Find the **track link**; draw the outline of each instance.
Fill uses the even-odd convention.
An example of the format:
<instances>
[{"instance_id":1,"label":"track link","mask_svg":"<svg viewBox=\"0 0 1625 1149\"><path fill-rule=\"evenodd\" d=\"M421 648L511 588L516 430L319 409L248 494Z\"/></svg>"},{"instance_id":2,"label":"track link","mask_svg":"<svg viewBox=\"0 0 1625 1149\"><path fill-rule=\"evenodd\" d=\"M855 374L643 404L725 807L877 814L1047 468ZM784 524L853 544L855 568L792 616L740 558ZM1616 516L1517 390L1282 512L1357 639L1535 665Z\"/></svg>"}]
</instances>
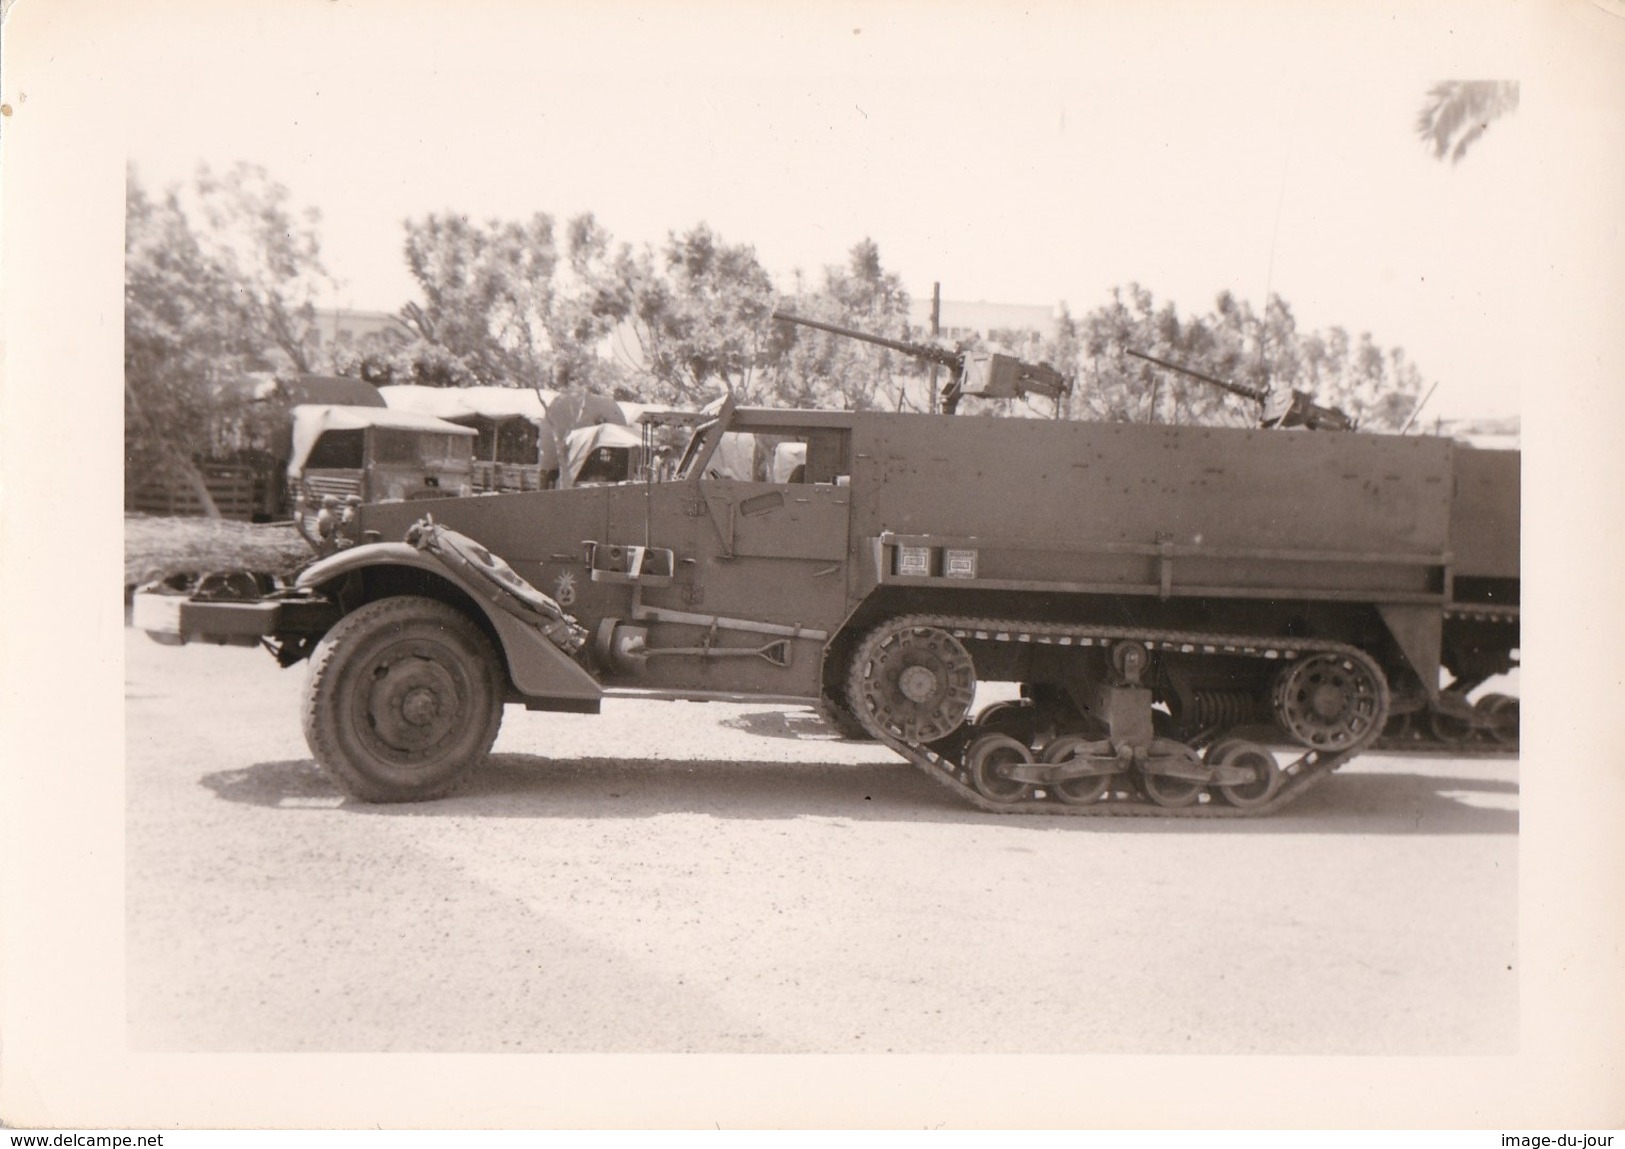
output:
<instances>
[{"instance_id":1,"label":"track link","mask_svg":"<svg viewBox=\"0 0 1625 1149\"><path fill-rule=\"evenodd\" d=\"M1380 727L1362 742L1335 752L1310 749L1282 767L1283 782L1268 802L1247 808L1233 807L1205 789L1195 804L1182 807L1159 806L1145 797L1132 777L1118 777L1097 802L1081 805L1065 804L1040 787L1032 796L1009 802L993 802L973 788L966 767L923 744L908 742L864 712L856 714L868 733L975 808L995 814L1219 819L1254 817L1273 813L1288 805L1365 749ZM1152 651L1251 657L1284 663L1310 654L1329 653L1344 655L1371 668L1383 682L1380 670L1365 652L1346 644L1311 639L1273 638L1134 628L1058 624L944 615L909 615L889 620L870 633L872 638L922 627L943 630L962 642L1009 642L1066 647L1108 647L1120 641L1137 641ZM855 659L850 673L849 697L861 697L864 659Z\"/></svg>"}]
</instances>

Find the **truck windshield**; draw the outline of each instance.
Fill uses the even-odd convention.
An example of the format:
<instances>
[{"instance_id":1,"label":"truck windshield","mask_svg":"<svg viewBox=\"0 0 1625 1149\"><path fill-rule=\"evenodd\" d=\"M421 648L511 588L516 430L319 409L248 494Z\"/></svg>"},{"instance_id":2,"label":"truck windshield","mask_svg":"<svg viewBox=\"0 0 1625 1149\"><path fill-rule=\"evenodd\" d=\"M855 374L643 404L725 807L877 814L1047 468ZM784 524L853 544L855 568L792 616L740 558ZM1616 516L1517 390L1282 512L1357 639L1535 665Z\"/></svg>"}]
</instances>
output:
<instances>
[{"instance_id":1,"label":"truck windshield","mask_svg":"<svg viewBox=\"0 0 1625 1149\"><path fill-rule=\"evenodd\" d=\"M309 452L303 465L307 469L360 469L364 466L365 450L365 431L361 429L328 430L320 436Z\"/></svg>"},{"instance_id":2,"label":"truck windshield","mask_svg":"<svg viewBox=\"0 0 1625 1149\"><path fill-rule=\"evenodd\" d=\"M470 448L468 438L448 434L407 431L391 428L374 428L374 461L384 464L438 466L450 464L467 457Z\"/></svg>"}]
</instances>

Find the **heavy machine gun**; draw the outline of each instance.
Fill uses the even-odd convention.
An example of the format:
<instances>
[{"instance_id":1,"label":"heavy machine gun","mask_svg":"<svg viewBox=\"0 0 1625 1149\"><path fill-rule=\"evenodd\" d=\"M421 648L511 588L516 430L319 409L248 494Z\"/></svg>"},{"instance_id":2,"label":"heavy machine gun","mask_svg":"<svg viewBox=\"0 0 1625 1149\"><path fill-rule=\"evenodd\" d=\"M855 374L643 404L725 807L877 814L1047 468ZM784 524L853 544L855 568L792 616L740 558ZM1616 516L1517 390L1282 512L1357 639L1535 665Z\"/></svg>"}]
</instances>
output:
<instances>
[{"instance_id":1,"label":"heavy machine gun","mask_svg":"<svg viewBox=\"0 0 1625 1149\"><path fill-rule=\"evenodd\" d=\"M1262 389L1226 381L1132 349L1124 349L1128 355L1220 388L1228 392L1257 402L1264 410L1261 425L1268 428L1283 428L1304 427L1311 430L1349 431L1355 429L1354 420L1341 410L1317 405L1305 392L1293 390L1286 408L1278 413L1269 409L1270 394Z\"/></svg>"},{"instance_id":2,"label":"heavy machine gun","mask_svg":"<svg viewBox=\"0 0 1625 1149\"><path fill-rule=\"evenodd\" d=\"M968 396L993 399L1022 398L1034 393L1045 395L1054 402L1059 417L1061 400L1072 390L1072 380L1047 364L1033 364L999 353L957 350L926 344L888 338L775 310L772 319L800 325L884 347L949 369L952 374L940 400L942 414L954 414L961 398Z\"/></svg>"}]
</instances>

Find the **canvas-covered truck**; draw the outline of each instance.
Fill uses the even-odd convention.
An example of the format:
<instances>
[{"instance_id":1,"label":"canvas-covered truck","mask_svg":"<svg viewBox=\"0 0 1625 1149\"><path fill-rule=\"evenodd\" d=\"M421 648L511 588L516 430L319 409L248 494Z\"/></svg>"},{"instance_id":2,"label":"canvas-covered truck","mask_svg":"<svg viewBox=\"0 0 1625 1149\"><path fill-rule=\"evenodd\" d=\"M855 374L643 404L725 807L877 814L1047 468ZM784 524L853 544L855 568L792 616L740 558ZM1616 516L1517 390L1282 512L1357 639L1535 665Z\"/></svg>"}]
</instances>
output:
<instances>
[{"instance_id":1,"label":"canvas-covered truck","mask_svg":"<svg viewBox=\"0 0 1625 1149\"><path fill-rule=\"evenodd\" d=\"M308 542L331 534L337 519L358 504L466 496L473 493L471 448L476 431L434 417L377 406L308 404L293 407L288 483L294 502L294 522Z\"/></svg>"},{"instance_id":2,"label":"canvas-covered truck","mask_svg":"<svg viewBox=\"0 0 1625 1149\"><path fill-rule=\"evenodd\" d=\"M1273 810L1399 726L1443 725L1487 746L1516 737L1516 702L1469 703L1467 694L1518 663L1519 456L1434 438L956 416L721 408L663 481L359 507L294 580L274 586L249 582L210 596L157 587L138 594L134 621L162 640L264 643L285 666L309 662L303 726L314 757L354 795L375 802L445 795L485 758L508 704L534 711L597 712L604 697L761 701L817 707L846 734L880 741L977 807L1000 812L1237 816ZM1018 684L1003 701L975 709L982 683Z\"/></svg>"}]
</instances>

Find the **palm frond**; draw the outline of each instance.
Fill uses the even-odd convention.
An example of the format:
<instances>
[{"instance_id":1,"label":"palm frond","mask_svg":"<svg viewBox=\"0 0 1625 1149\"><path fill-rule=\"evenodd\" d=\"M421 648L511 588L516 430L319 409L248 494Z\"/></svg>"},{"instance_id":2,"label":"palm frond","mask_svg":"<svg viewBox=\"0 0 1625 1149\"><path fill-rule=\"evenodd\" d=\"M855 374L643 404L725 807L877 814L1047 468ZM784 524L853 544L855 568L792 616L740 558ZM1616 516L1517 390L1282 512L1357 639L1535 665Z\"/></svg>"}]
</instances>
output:
<instances>
[{"instance_id":1,"label":"palm frond","mask_svg":"<svg viewBox=\"0 0 1625 1149\"><path fill-rule=\"evenodd\" d=\"M1415 124L1415 131L1436 159L1459 162L1492 122L1515 111L1519 103L1520 90L1518 81L1443 81L1429 89Z\"/></svg>"}]
</instances>

